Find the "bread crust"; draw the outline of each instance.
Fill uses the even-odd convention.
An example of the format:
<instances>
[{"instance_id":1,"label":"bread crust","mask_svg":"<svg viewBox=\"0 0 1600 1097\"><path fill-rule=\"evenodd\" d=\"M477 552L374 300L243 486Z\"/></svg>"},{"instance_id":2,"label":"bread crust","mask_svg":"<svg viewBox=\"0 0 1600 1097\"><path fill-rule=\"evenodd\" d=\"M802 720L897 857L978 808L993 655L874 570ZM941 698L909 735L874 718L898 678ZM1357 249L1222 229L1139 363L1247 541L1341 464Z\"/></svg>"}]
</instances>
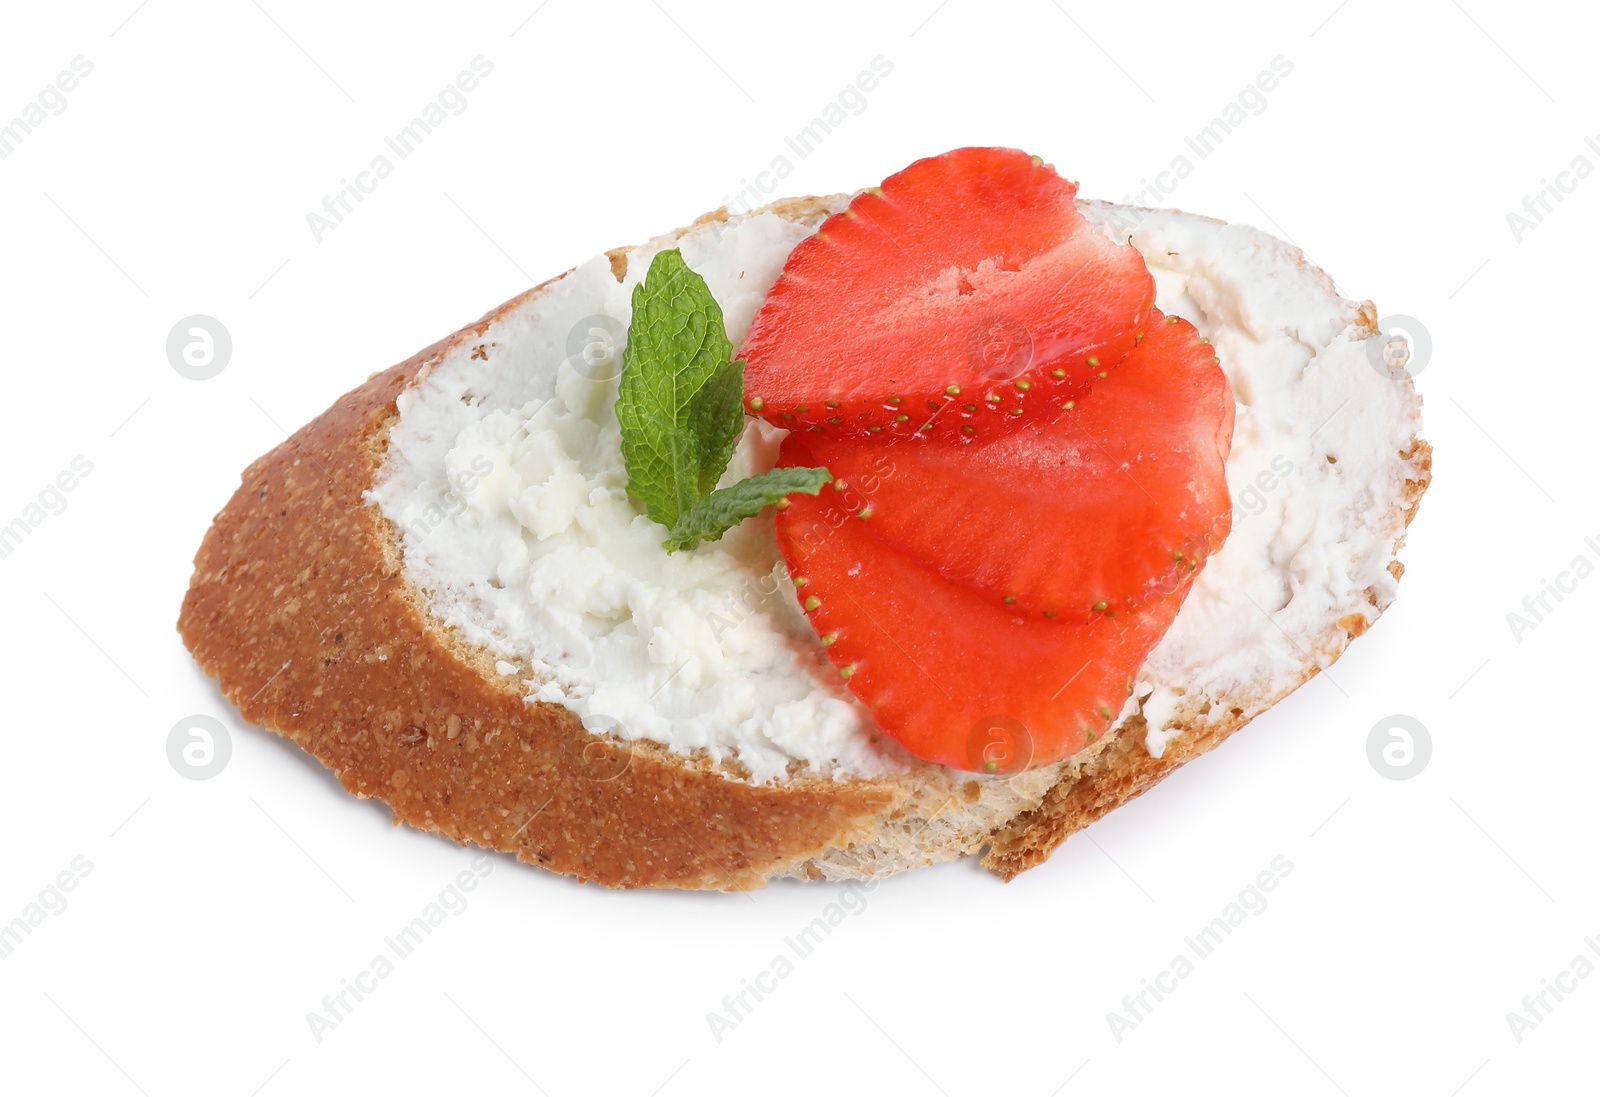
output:
<instances>
[{"instance_id":1,"label":"bread crust","mask_svg":"<svg viewBox=\"0 0 1600 1097\"><path fill-rule=\"evenodd\" d=\"M498 674L492 657L440 623L405 579L399 531L365 497L383 465L398 395L453 350L481 338L495 321L542 291L547 281L363 384L252 466L203 539L177 626L184 642L243 718L287 737L330 768L350 792L386 802L398 823L514 854L523 861L610 886L745 890L774 877L853 878L882 875L988 850L982 863L1006 880L1041 862L1070 834L1148 789L1189 759L1210 749L1288 692L1182 730L1159 759L1144 750L1142 721L1135 719L1090 752L1007 782L916 763L909 772L876 780L793 779L757 786L647 742L595 736L566 707L527 700L520 676ZM1419 437L1403 459L1410 472L1402 505L1407 525L1428 482L1431 450ZM792 220L818 220L843 199L783 199L767 209ZM1358 614L1330 634L1319 656L1331 663L1368 622ZM613 275L623 280L629 248L609 252ZM727 219L721 209L694 222ZM1296 686L1318 672L1313 660Z\"/></svg>"}]
</instances>

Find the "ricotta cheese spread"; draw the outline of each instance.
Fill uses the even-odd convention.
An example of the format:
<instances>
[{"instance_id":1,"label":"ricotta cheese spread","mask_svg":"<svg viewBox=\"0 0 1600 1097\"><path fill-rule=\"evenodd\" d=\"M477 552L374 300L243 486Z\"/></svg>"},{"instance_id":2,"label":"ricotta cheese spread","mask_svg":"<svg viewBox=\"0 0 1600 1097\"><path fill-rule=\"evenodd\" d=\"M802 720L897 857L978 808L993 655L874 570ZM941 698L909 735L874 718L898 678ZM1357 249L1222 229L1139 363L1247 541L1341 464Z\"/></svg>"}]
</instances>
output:
<instances>
[{"instance_id":1,"label":"ricotta cheese spread","mask_svg":"<svg viewBox=\"0 0 1600 1097\"><path fill-rule=\"evenodd\" d=\"M562 703L593 728L708 756L755 783L795 776L873 777L917 764L879 730L827 661L793 593L768 518L751 519L715 542L670 555L660 546L667 532L629 503L614 404L632 292L658 251L675 245L715 295L736 348L792 248L817 226L758 213L699 224L677 239L662 237L629 252L620 283L604 255L576 268L509 311L476 339L452 349L400 396L385 463L369 499L401 530L407 576L441 620L493 653L499 673L521 677L530 700ZM1356 612L1372 618L1394 595L1387 566L1398 530L1394 457L1411 439L1416 397L1371 366L1356 312L1294 249L1252 229L1175 213L1144 213L1084 202L1090 220L1141 250L1156 280L1158 307L1190 319L1216 346L1239 403L1227 479L1235 506L1234 530L1202 573L1172 627L1146 663L1123 719L1143 711L1149 752L1160 756L1179 724L1221 693L1261 698L1260 708L1297 684L1307 661L1330 662L1339 652L1309 650L1331 621ZM783 432L752 419L723 479L729 483L771 467Z\"/></svg>"},{"instance_id":2,"label":"ricotta cheese spread","mask_svg":"<svg viewBox=\"0 0 1600 1097\"><path fill-rule=\"evenodd\" d=\"M1360 304L1340 298L1326 275L1306 263L1299 250L1255 229L1169 211L1143 212L1101 203L1083 204L1091 222L1140 249L1156 282L1158 308L1188 318L1216 348L1236 399L1236 422L1226 476L1234 509L1233 528L1222 550L1205 565L1175 621L1147 661L1134 687L1147 725L1146 749L1159 758L1179 727L1199 715L1209 698L1234 697L1248 719L1300 684L1309 663L1324 668L1341 654L1343 642L1327 647L1329 625L1357 613L1369 623L1394 600L1397 580L1387 569L1403 527L1400 511L1403 482L1395 475L1397 455L1410 449L1421 405L1411 386L1393 381L1381 366L1387 335L1366 336L1358 323Z\"/></svg>"}]
</instances>

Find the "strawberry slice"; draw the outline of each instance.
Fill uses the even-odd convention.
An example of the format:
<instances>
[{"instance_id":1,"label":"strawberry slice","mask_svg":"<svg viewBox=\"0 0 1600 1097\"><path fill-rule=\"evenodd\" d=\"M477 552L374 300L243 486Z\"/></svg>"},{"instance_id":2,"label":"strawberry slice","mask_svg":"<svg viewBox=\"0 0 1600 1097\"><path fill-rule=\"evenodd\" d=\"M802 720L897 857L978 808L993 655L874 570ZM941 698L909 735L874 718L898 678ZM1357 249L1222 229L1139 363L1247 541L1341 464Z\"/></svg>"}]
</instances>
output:
<instances>
[{"instance_id":1,"label":"strawberry slice","mask_svg":"<svg viewBox=\"0 0 1600 1097\"><path fill-rule=\"evenodd\" d=\"M917 162L857 197L793 250L743 342L748 410L784 427L811 427L816 435L956 433L973 418L1021 419L1037 408L1052 418L1063 400L1122 360L1149 319L1154 284L1137 250L1115 243L1091 227L1075 205L1077 187L1033 156L1011 149L966 148Z\"/></svg>"},{"instance_id":2,"label":"strawberry slice","mask_svg":"<svg viewBox=\"0 0 1600 1097\"><path fill-rule=\"evenodd\" d=\"M1035 416L1013 425L991 421L976 428L964 446L924 435L874 444L806 435L807 462L827 466L839 484L852 489L866 533L924 568L982 594L989 603L1072 620L1131 611L1175 591L1222 542L1229 529L1230 503L1224 473L1232 435L1234 397L1212 349L1186 320L1157 314L1146 336L1117 369L1069 402L1053 422Z\"/></svg>"},{"instance_id":3,"label":"strawberry slice","mask_svg":"<svg viewBox=\"0 0 1600 1097\"><path fill-rule=\"evenodd\" d=\"M794 495L777 516L778 540L807 613L824 642L827 655L883 729L919 758L966 770L1005 774L1067 758L1103 734L1122 710L1138 668L1170 624L1188 584L1140 612L1078 620L1051 619L1016 612L991 597L944 578L870 535L870 523L854 518L853 486L825 490L817 497ZM783 463L815 464L796 434L783 443Z\"/></svg>"}]
</instances>

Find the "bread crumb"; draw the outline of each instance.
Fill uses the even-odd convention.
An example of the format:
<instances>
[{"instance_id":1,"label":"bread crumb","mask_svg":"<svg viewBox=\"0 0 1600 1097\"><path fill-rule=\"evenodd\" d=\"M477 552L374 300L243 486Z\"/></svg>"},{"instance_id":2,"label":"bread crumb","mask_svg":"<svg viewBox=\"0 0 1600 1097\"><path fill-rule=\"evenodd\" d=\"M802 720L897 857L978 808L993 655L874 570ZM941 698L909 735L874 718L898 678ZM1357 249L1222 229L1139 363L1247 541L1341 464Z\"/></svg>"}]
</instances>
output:
<instances>
[{"instance_id":1,"label":"bread crumb","mask_svg":"<svg viewBox=\"0 0 1600 1097\"><path fill-rule=\"evenodd\" d=\"M1349 614L1338 619L1336 623L1339 628L1345 631L1351 639L1358 637L1366 632L1370 623L1364 614L1358 613Z\"/></svg>"}]
</instances>

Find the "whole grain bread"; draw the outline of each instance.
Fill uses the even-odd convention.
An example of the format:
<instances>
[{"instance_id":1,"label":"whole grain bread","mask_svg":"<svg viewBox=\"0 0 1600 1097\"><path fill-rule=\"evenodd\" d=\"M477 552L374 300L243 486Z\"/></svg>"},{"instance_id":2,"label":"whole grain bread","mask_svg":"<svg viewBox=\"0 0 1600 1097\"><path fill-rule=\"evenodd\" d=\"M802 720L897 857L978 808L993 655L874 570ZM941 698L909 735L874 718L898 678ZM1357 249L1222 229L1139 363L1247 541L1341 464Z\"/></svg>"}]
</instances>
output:
<instances>
[{"instance_id":1,"label":"whole grain bread","mask_svg":"<svg viewBox=\"0 0 1600 1097\"><path fill-rule=\"evenodd\" d=\"M739 780L705 759L590 732L566 707L527 700L521 681L496 672L494 656L443 624L408 578L400 533L365 496L382 468L398 393L551 284L543 283L358 387L245 471L240 486L204 536L177 626L185 644L246 720L286 736L330 768L351 793L384 801L398 821L606 886L747 889L775 877L848 879L880 876L984 851L983 864L1007 880L1044 860L1067 836L1151 787L1187 760L1213 747L1332 661L1373 619L1359 613L1328 621L1318 634L1302 637L1307 659L1298 681L1273 691L1202 698L1159 758L1145 749L1143 720L1136 712L1092 748L1065 761L1008 778L983 778L923 762L885 778L845 780L800 776L768 785ZM1430 477L1430 448L1417 437L1392 462L1403 487L1399 511L1379 518L1396 530L1395 552ZM840 198L780 200L769 211L814 226ZM608 253L618 281L626 274L628 248ZM1357 321L1371 334L1375 315L1369 303ZM694 223L726 219L721 209Z\"/></svg>"}]
</instances>

